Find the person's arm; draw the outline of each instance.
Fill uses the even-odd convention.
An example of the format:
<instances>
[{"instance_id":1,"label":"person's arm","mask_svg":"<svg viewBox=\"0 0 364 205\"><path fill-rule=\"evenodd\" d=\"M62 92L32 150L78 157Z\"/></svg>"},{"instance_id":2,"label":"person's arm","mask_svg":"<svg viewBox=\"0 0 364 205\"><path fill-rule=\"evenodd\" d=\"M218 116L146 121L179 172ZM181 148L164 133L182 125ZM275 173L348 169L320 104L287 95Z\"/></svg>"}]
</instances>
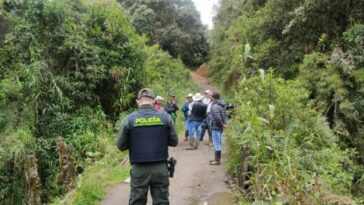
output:
<instances>
[{"instance_id":1,"label":"person's arm","mask_svg":"<svg viewBox=\"0 0 364 205\"><path fill-rule=\"evenodd\" d=\"M188 103L184 103L184 104L181 111L184 112L182 113L188 112Z\"/></svg>"},{"instance_id":2,"label":"person's arm","mask_svg":"<svg viewBox=\"0 0 364 205\"><path fill-rule=\"evenodd\" d=\"M222 111L220 112L221 114L222 122L224 126L226 125L228 120L226 112L224 108L220 110Z\"/></svg>"},{"instance_id":3,"label":"person's arm","mask_svg":"<svg viewBox=\"0 0 364 205\"><path fill-rule=\"evenodd\" d=\"M168 116L169 125L170 131L169 129L169 134L168 145L174 147L176 147L178 143L178 136L176 132L174 123L170 116Z\"/></svg>"},{"instance_id":4,"label":"person's arm","mask_svg":"<svg viewBox=\"0 0 364 205\"><path fill-rule=\"evenodd\" d=\"M117 137L116 144L118 149L122 151L129 149L129 133L130 129L129 124L129 117L126 117L123 121L120 127Z\"/></svg>"}]
</instances>

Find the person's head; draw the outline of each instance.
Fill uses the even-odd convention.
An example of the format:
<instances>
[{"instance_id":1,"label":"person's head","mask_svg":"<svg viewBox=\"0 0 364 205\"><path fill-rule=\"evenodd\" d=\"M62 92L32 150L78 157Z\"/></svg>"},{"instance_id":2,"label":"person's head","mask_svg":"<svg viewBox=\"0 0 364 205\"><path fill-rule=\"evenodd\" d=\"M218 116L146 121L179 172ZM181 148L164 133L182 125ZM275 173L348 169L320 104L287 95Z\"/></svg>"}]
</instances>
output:
<instances>
[{"instance_id":1,"label":"person's head","mask_svg":"<svg viewBox=\"0 0 364 205\"><path fill-rule=\"evenodd\" d=\"M162 104L164 100L164 98L160 96L156 96L158 97L154 97L156 98L154 99L156 104Z\"/></svg>"},{"instance_id":2,"label":"person's head","mask_svg":"<svg viewBox=\"0 0 364 205\"><path fill-rule=\"evenodd\" d=\"M209 94L212 92L210 90L206 90L204 93L204 96L207 98L209 98Z\"/></svg>"},{"instance_id":3,"label":"person's head","mask_svg":"<svg viewBox=\"0 0 364 205\"><path fill-rule=\"evenodd\" d=\"M213 91L209 91L208 96L208 98L212 99L212 96L214 92Z\"/></svg>"},{"instance_id":4,"label":"person's head","mask_svg":"<svg viewBox=\"0 0 364 205\"><path fill-rule=\"evenodd\" d=\"M216 92L215 91L212 95L212 99L213 101L220 100L220 94Z\"/></svg>"},{"instance_id":5,"label":"person's head","mask_svg":"<svg viewBox=\"0 0 364 205\"><path fill-rule=\"evenodd\" d=\"M193 94L189 93L187 96L187 98L188 102L192 102L193 100Z\"/></svg>"},{"instance_id":6,"label":"person's head","mask_svg":"<svg viewBox=\"0 0 364 205\"><path fill-rule=\"evenodd\" d=\"M171 93L170 92L168 96L169 98L168 97L169 102L175 101L175 95Z\"/></svg>"},{"instance_id":7,"label":"person's head","mask_svg":"<svg viewBox=\"0 0 364 205\"><path fill-rule=\"evenodd\" d=\"M153 106L154 104L154 100L155 96L153 90L152 90L148 88L142 88L138 93L136 103L137 101L138 106L144 105L148 104Z\"/></svg>"}]
</instances>

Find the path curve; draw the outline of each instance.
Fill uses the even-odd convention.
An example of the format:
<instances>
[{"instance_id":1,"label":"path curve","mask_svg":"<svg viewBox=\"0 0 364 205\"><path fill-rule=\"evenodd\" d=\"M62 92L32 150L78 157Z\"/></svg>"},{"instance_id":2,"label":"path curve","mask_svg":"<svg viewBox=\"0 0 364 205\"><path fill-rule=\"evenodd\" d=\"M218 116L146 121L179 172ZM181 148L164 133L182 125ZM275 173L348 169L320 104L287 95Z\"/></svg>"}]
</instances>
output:
<instances>
[{"instance_id":1,"label":"path curve","mask_svg":"<svg viewBox=\"0 0 364 205\"><path fill-rule=\"evenodd\" d=\"M228 180L224 168L226 160L226 149L223 149L222 156L222 164L218 166L213 166L209 165L209 160L213 159L214 151L214 147L209 147L205 144L208 138L207 133L204 142L201 142L200 147L196 150L188 150L184 149L188 146L187 142L183 141L183 136L180 136L180 142L177 147L169 149L169 155L177 159L177 164L174 178L170 178L170 205L232 205L233 203L230 194L228 194L230 190L227 184ZM121 183L110 187L108 194L101 203L103 205L123 205L128 203L130 188L128 183ZM198 74L197 72L191 74L192 79L199 87L202 91L207 89L214 90L220 90L215 87L208 84L207 78ZM149 194L148 205L153 203L150 197L150 192Z\"/></svg>"}]
</instances>

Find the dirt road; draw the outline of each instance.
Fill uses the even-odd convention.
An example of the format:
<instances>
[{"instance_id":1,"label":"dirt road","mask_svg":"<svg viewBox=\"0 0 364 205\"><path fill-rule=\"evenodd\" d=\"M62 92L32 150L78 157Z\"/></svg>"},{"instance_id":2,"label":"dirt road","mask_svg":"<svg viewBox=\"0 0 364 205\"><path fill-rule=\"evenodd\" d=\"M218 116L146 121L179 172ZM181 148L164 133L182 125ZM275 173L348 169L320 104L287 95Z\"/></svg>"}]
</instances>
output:
<instances>
[{"instance_id":1,"label":"dirt road","mask_svg":"<svg viewBox=\"0 0 364 205\"><path fill-rule=\"evenodd\" d=\"M183 136L180 136L180 144L175 148L170 148L169 152L171 156L177 159L177 164L174 178L170 178L170 205L231 205L233 204L227 183L227 177L225 173L224 167L226 160L226 149L223 148L222 157L222 164L218 166L213 166L209 165L209 160L213 159L214 151L214 147L209 147L205 144L208 138L207 133L204 142L202 142L197 150L186 150L187 142L183 141ZM122 183L111 187L109 193L101 204L104 205L123 205L128 203L130 189L128 183ZM191 75L193 79L197 84L201 90L210 89L216 90L217 89L207 83L207 79L196 72ZM148 205L153 203L149 194Z\"/></svg>"}]
</instances>

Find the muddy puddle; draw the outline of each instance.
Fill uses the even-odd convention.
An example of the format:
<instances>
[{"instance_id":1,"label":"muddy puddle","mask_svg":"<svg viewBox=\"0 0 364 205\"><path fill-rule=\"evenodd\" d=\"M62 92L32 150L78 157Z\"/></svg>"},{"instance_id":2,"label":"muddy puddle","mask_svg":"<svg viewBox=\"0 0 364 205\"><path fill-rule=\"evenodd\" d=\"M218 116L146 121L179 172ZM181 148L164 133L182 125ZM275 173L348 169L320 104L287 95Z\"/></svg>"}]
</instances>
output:
<instances>
[{"instance_id":1,"label":"muddy puddle","mask_svg":"<svg viewBox=\"0 0 364 205\"><path fill-rule=\"evenodd\" d=\"M233 205L234 203L233 196L232 198L231 193L227 192L218 192L207 198L202 204L203 205Z\"/></svg>"}]
</instances>

